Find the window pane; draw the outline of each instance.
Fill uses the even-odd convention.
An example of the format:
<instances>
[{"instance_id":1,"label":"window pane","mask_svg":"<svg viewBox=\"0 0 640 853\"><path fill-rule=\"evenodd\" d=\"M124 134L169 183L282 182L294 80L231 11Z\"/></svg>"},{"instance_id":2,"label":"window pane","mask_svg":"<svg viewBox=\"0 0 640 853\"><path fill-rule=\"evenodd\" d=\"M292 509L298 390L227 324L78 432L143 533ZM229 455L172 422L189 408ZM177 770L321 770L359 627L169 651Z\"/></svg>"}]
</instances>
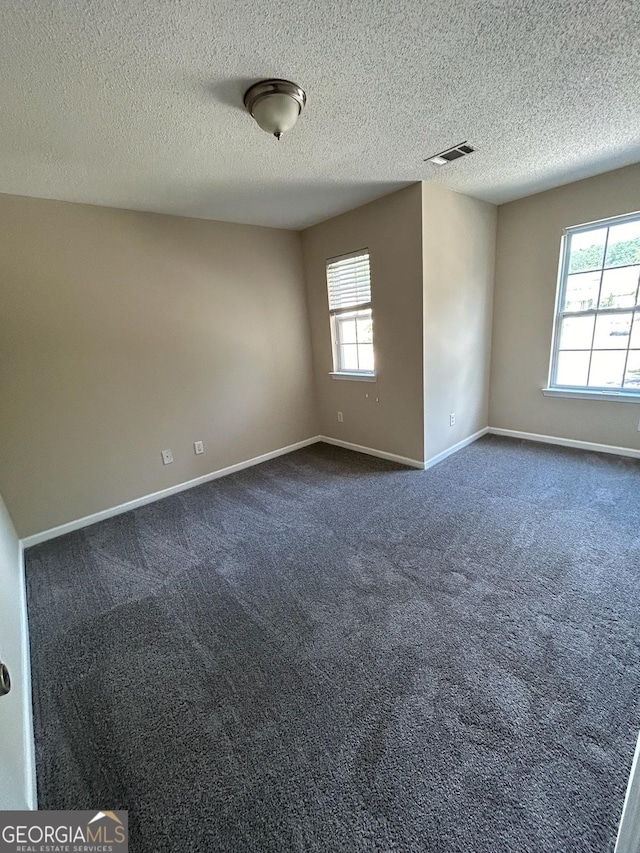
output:
<instances>
[{"instance_id":1,"label":"window pane","mask_svg":"<svg viewBox=\"0 0 640 853\"><path fill-rule=\"evenodd\" d=\"M601 275L601 271L568 275L565 293L565 309L571 311L579 311L591 309L595 309L597 306Z\"/></svg>"},{"instance_id":2,"label":"window pane","mask_svg":"<svg viewBox=\"0 0 640 853\"><path fill-rule=\"evenodd\" d=\"M594 342L593 349L627 349L629 343L629 339L632 313L626 313L624 314L599 314L596 319Z\"/></svg>"},{"instance_id":3,"label":"window pane","mask_svg":"<svg viewBox=\"0 0 640 853\"><path fill-rule=\"evenodd\" d=\"M372 329L372 320L370 311L367 317L362 311L362 316L360 316L357 322L357 330L358 342L371 344L373 342Z\"/></svg>"},{"instance_id":4,"label":"window pane","mask_svg":"<svg viewBox=\"0 0 640 853\"><path fill-rule=\"evenodd\" d=\"M629 352L625 377L624 386L627 388L636 389L640 389L640 350L632 351Z\"/></svg>"},{"instance_id":5,"label":"window pane","mask_svg":"<svg viewBox=\"0 0 640 853\"><path fill-rule=\"evenodd\" d=\"M581 386L585 386L587 382L590 356L590 352L575 352L569 351L559 353L556 380L556 385Z\"/></svg>"},{"instance_id":6,"label":"window pane","mask_svg":"<svg viewBox=\"0 0 640 853\"><path fill-rule=\"evenodd\" d=\"M340 345L340 362L339 369L346 370L358 370L357 345L354 344Z\"/></svg>"},{"instance_id":7,"label":"window pane","mask_svg":"<svg viewBox=\"0 0 640 853\"><path fill-rule=\"evenodd\" d=\"M559 387L614 389L626 388L640 396L640 215L634 215L633 220L617 218L594 225L568 228L560 270L562 278L559 286L562 299L556 313L557 332L552 359L552 381Z\"/></svg>"},{"instance_id":8,"label":"window pane","mask_svg":"<svg viewBox=\"0 0 640 853\"><path fill-rule=\"evenodd\" d=\"M640 349L640 311L636 311L634 314L634 320L631 333L630 340L630 348L635 349Z\"/></svg>"},{"instance_id":9,"label":"window pane","mask_svg":"<svg viewBox=\"0 0 640 853\"><path fill-rule=\"evenodd\" d=\"M584 317L565 317L562 322L560 338L560 349L591 349L592 343L595 317L593 315Z\"/></svg>"},{"instance_id":10,"label":"window pane","mask_svg":"<svg viewBox=\"0 0 640 853\"><path fill-rule=\"evenodd\" d=\"M352 343L356 343L356 323L355 319L338 317L337 319L339 340L341 344Z\"/></svg>"},{"instance_id":11,"label":"window pane","mask_svg":"<svg viewBox=\"0 0 640 853\"><path fill-rule=\"evenodd\" d=\"M373 372L374 368L373 346L370 344L362 344L358 346L359 365L359 369Z\"/></svg>"},{"instance_id":12,"label":"window pane","mask_svg":"<svg viewBox=\"0 0 640 853\"><path fill-rule=\"evenodd\" d=\"M622 384L624 367L626 356L626 351L594 351L592 354L588 385L591 387L620 387Z\"/></svg>"},{"instance_id":13,"label":"window pane","mask_svg":"<svg viewBox=\"0 0 640 853\"><path fill-rule=\"evenodd\" d=\"M602 265L607 228L602 227L593 230L572 234L570 238L570 257L569 272L573 273L600 268Z\"/></svg>"},{"instance_id":14,"label":"window pane","mask_svg":"<svg viewBox=\"0 0 640 853\"><path fill-rule=\"evenodd\" d=\"M640 274L640 266L604 270L599 308L626 307L633 307L636 303L636 298L638 287L638 278Z\"/></svg>"},{"instance_id":15,"label":"window pane","mask_svg":"<svg viewBox=\"0 0 640 853\"><path fill-rule=\"evenodd\" d=\"M635 264L640 263L640 220L610 227L605 267L613 267L628 264Z\"/></svg>"}]
</instances>

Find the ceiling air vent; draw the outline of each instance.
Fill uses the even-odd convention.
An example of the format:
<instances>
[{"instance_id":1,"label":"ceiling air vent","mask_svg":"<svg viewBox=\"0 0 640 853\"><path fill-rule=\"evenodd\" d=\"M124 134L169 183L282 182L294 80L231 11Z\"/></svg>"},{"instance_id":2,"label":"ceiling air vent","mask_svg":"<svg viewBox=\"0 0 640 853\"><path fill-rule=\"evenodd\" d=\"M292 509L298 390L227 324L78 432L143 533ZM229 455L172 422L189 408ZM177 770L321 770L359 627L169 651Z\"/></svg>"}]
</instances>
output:
<instances>
[{"instance_id":1,"label":"ceiling air vent","mask_svg":"<svg viewBox=\"0 0 640 853\"><path fill-rule=\"evenodd\" d=\"M465 156L475 151L476 149L465 141L451 148L430 157L425 158L425 162L430 162L441 166L447 163Z\"/></svg>"}]
</instances>

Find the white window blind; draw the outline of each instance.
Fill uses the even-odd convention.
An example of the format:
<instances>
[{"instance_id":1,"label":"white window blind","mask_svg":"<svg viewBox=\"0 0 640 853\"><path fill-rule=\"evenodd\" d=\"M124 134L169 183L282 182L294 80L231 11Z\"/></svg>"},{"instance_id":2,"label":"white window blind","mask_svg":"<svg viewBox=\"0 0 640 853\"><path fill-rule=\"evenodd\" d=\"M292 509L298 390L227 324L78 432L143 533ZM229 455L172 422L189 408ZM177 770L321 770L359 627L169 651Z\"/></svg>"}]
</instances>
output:
<instances>
[{"instance_id":1,"label":"white window blind","mask_svg":"<svg viewBox=\"0 0 640 853\"><path fill-rule=\"evenodd\" d=\"M369 255L368 251L361 251L357 253L327 262L327 276L329 303L330 310L335 311L355 308L371 302L370 270Z\"/></svg>"}]
</instances>

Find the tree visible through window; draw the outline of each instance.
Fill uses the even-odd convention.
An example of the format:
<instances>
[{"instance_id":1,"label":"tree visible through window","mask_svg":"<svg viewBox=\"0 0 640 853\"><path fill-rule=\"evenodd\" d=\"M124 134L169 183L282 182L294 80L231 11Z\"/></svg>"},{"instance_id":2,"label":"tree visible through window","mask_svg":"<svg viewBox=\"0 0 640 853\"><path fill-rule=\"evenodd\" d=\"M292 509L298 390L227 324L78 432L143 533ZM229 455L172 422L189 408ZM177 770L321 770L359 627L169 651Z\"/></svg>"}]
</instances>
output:
<instances>
[{"instance_id":1,"label":"tree visible through window","mask_svg":"<svg viewBox=\"0 0 640 853\"><path fill-rule=\"evenodd\" d=\"M640 394L640 213L567 229L564 234L549 386L556 388L619 392Z\"/></svg>"},{"instance_id":2,"label":"tree visible through window","mask_svg":"<svg viewBox=\"0 0 640 853\"><path fill-rule=\"evenodd\" d=\"M335 372L373 375L374 369L373 328L371 298L369 254L367 249L327 261L326 270Z\"/></svg>"}]
</instances>

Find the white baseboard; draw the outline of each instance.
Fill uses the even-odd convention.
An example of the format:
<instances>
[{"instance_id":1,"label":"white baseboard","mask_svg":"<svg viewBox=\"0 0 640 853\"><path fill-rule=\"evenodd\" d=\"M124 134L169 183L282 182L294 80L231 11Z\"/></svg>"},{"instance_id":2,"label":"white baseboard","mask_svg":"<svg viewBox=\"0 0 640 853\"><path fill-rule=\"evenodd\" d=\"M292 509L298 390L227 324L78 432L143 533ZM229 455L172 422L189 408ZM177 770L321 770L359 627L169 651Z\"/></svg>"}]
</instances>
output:
<instances>
[{"instance_id":1,"label":"white baseboard","mask_svg":"<svg viewBox=\"0 0 640 853\"><path fill-rule=\"evenodd\" d=\"M640 853L640 735L637 742L618 832L615 849L615 853Z\"/></svg>"},{"instance_id":2,"label":"white baseboard","mask_svg":"<svg viewBox=\"0 0 640 853\"><path fill-rule=\"evenodd\" d=\"M289 453L315 443L321 440L320 436L315 436L261 455L190 480L101 511L38 533L28 536L20 541L24 549L80 529L150 503L154 502L205 483L234 473Z\"/></svg>"},{"instance_id":3,"label":"white baseboard","mask_svg":"<svg viewBox=\"0 0 640 853\"><path fill-rule=\"evenodd\" d=\"M460 441L443 451L427 460L424 464L424 468L428 469L436 465L451 455L486 435L490 428L486 427Z\"/></svg>"},{"instance_id":4,"label":"white baseboard","mask_svg":"<svg viewBox=\"0 0 640 853\"><path fill-rule=\"evenodd\" d=\"M37 786L33 713L29 631L28 625L24 547L19 542L19 560L20 600L21 644L22 670L21 677L23 693L22 697L24 777L25 783L25 798L28 809L37 810Z\"/></svg>"},{"instance_id":5,"label":"white baseboard","mask_svg":"<svg viewBox=\"0 0 640 853\"><path fill-rule=\"evenodd\" d=\"M345 441L321 435L318 437L318 441L324 442L335 446L391 461L422 470L424 469L424 462L410 458Z\"/></svg>"},{"instance_id":6,"label":"white baseboard","mask_svg":"<svg viewBox=\"0 0 640 853\"><path fill-rule=\"evenodd\" d=\"M314 436L290 445L167 488L106 509L26 537L21 540L21 546L25 549L80 529L208 482L259 464L318 442L323 442L354 451L406 465L421 470L430 467L485 434L486 429L480 431L434 457L426 463L418 460L321 435Z\"/></svg>"},{"instance_id":7,"label":"white baseboard","mask_svg":"<svg viewBox=\"0 0 640 853\"><path fill-rule=\"evenodd\" d=\"M262 463L318 442L322 442L391 461L421 470L428 469L487 434L492 434L527 440L631 457L640 458L640 449L627 448L493 427L486 427L448 448L425 462L410 458L322 435L312 437L190 480L58 526L26 537L20 541L24 549L77 530L194 487Z\"/></svg>"},{"instance_id":8,"label":"white baseboard","mask_svg":"<svg viewBox=\"0 0 640 853\"><path fill-rule=\"evenodd\" d=\"M556 445L635 458L640 458L640 449L621 447L584 441L506 429L489 427L487 433L503 436Z\"/></svg>"}]
</instances>

